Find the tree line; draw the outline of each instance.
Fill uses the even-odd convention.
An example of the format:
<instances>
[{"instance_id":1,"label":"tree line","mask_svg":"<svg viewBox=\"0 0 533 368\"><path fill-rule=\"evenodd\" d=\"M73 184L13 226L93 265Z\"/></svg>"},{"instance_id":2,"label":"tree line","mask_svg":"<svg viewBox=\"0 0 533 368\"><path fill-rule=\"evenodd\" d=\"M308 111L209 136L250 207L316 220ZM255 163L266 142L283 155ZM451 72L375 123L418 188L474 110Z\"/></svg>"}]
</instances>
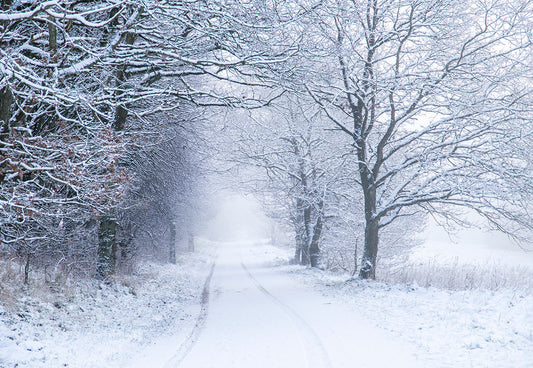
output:
<instances>
[{"instance_id":1,"label":"tree line","mask_svg":"<svg viewBox=\"0 0 533 368\"><path fill-rule=\"evenodd\" d=\"M27 266L63 263L106 279L135 254L154 252L172 261L175 237L189 237L201 213L206 171L210 147L216 142L229 160L258 169L254 188L262 193L270 213L291 226L295 245L295 262L319 266L325 249L347 241L340 253L353 252L360 278L375 278L379 247L381 254L430 214L443 223L461 222L460 209L477 212L493 227L522 240L531 235L532 157L531 29L527 25L533 9L530 0L465 2L454 0L334 0L260 1L251 0L131 1L27 1L3 1L0 16L0 199L0 237L3 252L21 257ZM204 112L229 110L228 129L210 133L219 123Z\"/></svg>"}]
</instances>

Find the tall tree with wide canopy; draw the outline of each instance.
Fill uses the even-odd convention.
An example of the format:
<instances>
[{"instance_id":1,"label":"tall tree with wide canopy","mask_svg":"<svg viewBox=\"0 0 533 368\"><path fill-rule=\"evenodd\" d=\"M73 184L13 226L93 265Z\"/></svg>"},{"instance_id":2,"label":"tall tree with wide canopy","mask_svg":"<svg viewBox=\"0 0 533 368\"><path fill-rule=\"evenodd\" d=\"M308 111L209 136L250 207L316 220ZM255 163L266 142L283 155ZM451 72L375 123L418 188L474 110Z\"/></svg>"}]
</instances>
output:
<instances>
[{"instance_id":1,"label":"tall tree with wide canopy","mask_svg":"<svg viewBox=\"0 0 533 368\"><path fill-rule=\"evenodd\" d=\"M532 1L487 1L465 2L453 0L424 1L414 0L340 0L322 2L311 17L301 23L305 60L301 68L300 88L306 91L323 110L335 128L353 140L353 156L358 165L358 185L364 198L365 234L364 252L359 275L363 278L375 278L380 229L402 217L422 212L453 216L450 206L469 208L484 216L493 227L518 235L519 230L531 231L533 222L526 207L531 203L532 173L527 157L520 155L520 147L532 139L531 108L528 98L532 94L531 71L531 34L527 25L532 13Z\"/></svg>"}]
</instances>

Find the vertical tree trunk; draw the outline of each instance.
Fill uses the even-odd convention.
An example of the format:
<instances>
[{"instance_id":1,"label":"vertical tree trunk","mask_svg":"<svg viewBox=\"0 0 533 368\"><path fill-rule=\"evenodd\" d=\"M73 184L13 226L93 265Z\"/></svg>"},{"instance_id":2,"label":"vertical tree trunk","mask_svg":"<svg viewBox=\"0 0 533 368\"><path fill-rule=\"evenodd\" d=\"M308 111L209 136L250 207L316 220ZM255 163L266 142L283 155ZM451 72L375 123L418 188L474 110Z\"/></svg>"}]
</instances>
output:
<instances>
[{"instance_id":1,"label":"vertical tree trunk","mask_svg":"<svg viewBox=\"0 0 533 368\"><path fill-rule=\"evenodd\" d=\"M302 200L297 198L296 201L296 206L295 215L293 221L294 228L295 234L295 252L293 262L295 264L301 264L302 260L302 255L304 240L304 234L302 209L303 207Z\"/></svg>"},{"instance_id":2,"label":"vertical tree trunk","mask_svg":"<svg viewBox=\"0 0 533 368\"><path fill-rule=\"evenodd\" d=\"M295 264L300 264L301 260L301 244L299 239L296 239L296 246L293 261L292 263Z\"/></svg>"},{"instance_id":3,"label":"vertical tree trunk","mask_svg":"<svg viewBox=\"0 0 533 368\"><path fill-rule=\"evenodd\" d=\"M113 126L115 130L121 130L124 128L126 120L128 115L128 111L126 107L123 105L118 105L116 109L115 116L115 120Z\"/></svg>"},{"instance_id":4,"label":"vertical tree trunk","mask_svg":"<svg viewBox=\"0 0 533 368\"><path fill-rule=\"evenodd\" d=\"M299 229L295 225L295 250L294 257L292 263L295 264L300 264L301 260L302 250L302 237Z\"/></svg>"},{"instance_id":5,"label":"vertical tree trunk","mask_svg":"<svg viewBox=\"0 0 533 368\"><path fill-rule=\"evenodd\" d=\"M49 48L52 54L56 53L57 47L57 29L55 23L55 18L54 18L50 16L48 21L49 39Z\"/></svg>"},{"instance_id":6,"label":"vertical tree trunk","mask_svg":"<svg viewBox=\"0 0 533 368\"><path fill-rule=\"evenodd\" d=\"M127 119L128 113L127 106L123 104L119 104L116 108L115 115L115 120L113 124L113 128L118 131L123 130ZM126 65L122 65L118 68L116 76L117 96L121 96L124 92L126 81ZM127 33L125 40L126 45L133 45L137 37L137 35L133 33Z\"/></svg>"},{"instance_id":7,"label":"vertical tree trunk","mask_svg":"<svg viewBox=\"0 0 533 368\"><path fill-rule=\"evenodd\" d=\"M361 182L363 190L365 205L365 240L363 254L359 276L361 279L375 279L375 273L379 240L379 220L376 216L376 186L372 179L372 174L365 165L360 164ZM365 157L361 154L361 158ZM364 162L364 160L359 161Z\"/></svg>"},{"instance_id":8,"label":"vertical tree trunk","mask_svg":"<svg viewBox=\"0 0 533 368\"><path fill-rule=\"evenodd\" d=\"M358 268L358 240L357 237L355 241L354 252L354 259L353 257L354 263L354 269L352 273L352 277L354 277L357 272Z\"/></svg>"},{"instance_id":9,"label":"vertical tree trunk","mask_svg":"<svg viewBox=\"0 0 533 368\"><path fill-rule=\"evenodd\" d=\"M114 216L109 215L100 217L98 233L98 244L96 276L101 279L106 279L115 272L116 262L116 223Z\"/></svg>"},{"instance_id":10,"label":"vertical tree trunk","mask_svg":"<svg viewBox=\"0 0 533 368\"><path fill-rule=\"evenodd\" d=\"M176 264L176 225L175 221L171 221L170 224L170 229L169 250L169 262L173 264Z\"/></svg>"},{"instance_id":11,"label":"vertical tree trunk","mask_svg":"<svg viewBox=\"0 0 533 368\"><path fill-rule=\"evenodd\" d=\"M24 285L29 285L29 278L30 266L31 254L28 250L28 252L26 255L26 260L24 268Z\"/></svg>"},{"instance_id":12,"label":"vertical tree trunk","mask_svg":"<svg viewBox=\"0 0 533 368\"><path fill-rule=\"evenodd\" d=\"M310 246L309 250L310 256L311 267L318 267L319 263L320 252L319 245L319 241L323 225L322 214L318 214L316 223L314 227L313 235Z\"/></svg>"},{"instance_id":13,"label":"vertical tree trunk","mask_svg":"<svg viewBox=\"0 0 533 368\"><path fill-rule=\"evenodd\" d=\"M311 241L309 250L310 254L311 267L318 267L319 263L320 252L319 245L321 234L323 226L323 217L322 212L324 203L322 199L318 204L318 209L316 215L316 222L313 228L313 233Z\"/></svg>"},{"instance_id":14,"label":"vertical tree trunk","mask_svg":"<svg viewBox=\"0 0 533 368\"><path fill-rule=\"evenodd\" d=\"M119 264L122 265L129 263L134 255L133 242L133 236L131 226L131 224L122 224L119 227L120 231L116 232L121 234L117 236L118 253L120 254L120 259Z\"/></svg>"},{"instance_id":15,"label":"vertical tree trunk","mask_svg":"<svg viewBox=\"0 0 533 368\"><path fill-rule=\"evenodd\" d=\"M377 258L378 247L379 239L379 224L377 220L372 220L367 222L365 228L365 239L364 250L361 264L361 268L359 273L359 277L363 279L375 279L375 274Z\"/></svg>"},{"instance_id":16,"label":"vertical tree trunk","mask_svg":"<svg viewBox=\"0 0 533 368\"><path fill-rule=\"evenodd\" d=\"M311 206L307 206L303 209L304 231L304 235L302 243L302 250L301 265L310 265L310 255L311 221Z\"/></svg>"},{"instance_id":17,"label":"vertical tree trunk","mask_svg":"<svg viewBox=\"0 0 533 368\"><path fill-rule=\"evenodd\" d=\"M116 264L117 232L117 225L115 217L112 214L101 217L99 223L99 242L97 258L97 277L104 279L115 272ZM115 120L112 125L115 131L120 131L124 129L125 124L127 117L127 111L123 105L118 105L115 114ZM126 66L122 64L117 71L116 77L118 90L125 84L126 78L125 74ZM137 35L129 32L126 36L125 43L131 46L135 41Z\"/></svg>"},{"instance_id":18,"label":"vertical tree trunk","mask_svg":"<svg viewBox=\"0 0 533 368\"><path fill-rule=\"evenodd\" d=\"M9 133L9 121L11 117L11 106L14 101L13 95L10 89L7 85L5 87L0 89L0 122L2 125L2 133Z\"/></svg>"}]
</instances>

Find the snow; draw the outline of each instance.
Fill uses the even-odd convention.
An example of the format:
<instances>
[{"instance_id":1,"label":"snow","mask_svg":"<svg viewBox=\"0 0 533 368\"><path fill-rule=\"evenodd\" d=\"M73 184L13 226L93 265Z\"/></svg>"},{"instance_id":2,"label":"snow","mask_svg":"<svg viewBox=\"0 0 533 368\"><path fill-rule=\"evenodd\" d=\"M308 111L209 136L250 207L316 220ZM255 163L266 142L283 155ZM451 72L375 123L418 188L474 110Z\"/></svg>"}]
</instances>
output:
<instances>
[{"instance_id":1,"label":"snow","mask_svg":"<svg viewBox=\"0 0 533 368\"><path fill-rule=\"evenodd\" d=\"M181 256L178 266L145 264L132 284L124 281L113 286L77 285L70 299L45 299L33 296L17 302L24 307L20 316L3 306L0 310L0 364L1 368L22 367L130 367L134 368L209 367L335 367L429 367L433 368L472 367L524 368L533 366L533 295L520 289L486 290L450 290L420 287L415 284L391 284L350 279L346 276L288 264L292 249L272 247L267 241L218 243L215 258L208 243L199 244L201 254ZM204 298L205 309L201 304L201 292L213 259L215 262L214 272L209 285L209 298Z\"/></svg>"},{"instance_id":2,"label":"snow","mask_svg":"<svg viewBox=\"0 0 533 368\"><path fill-rule=\"evenodd\" d=\"M180 333L188 331L197 313L199 293L206 274L209 270L209 257L205 254L181 255L176 265L143 264L132 277L119 277L114 286L81 282L65 286L65 290L59 293L36 289L16 301L16 306L0 308L0 368L20 367L42 368L57 367L131 367L136 362L142 362L147 350L151 353L155 345L162 340L171 347L172 343L180 344Z\"/></svg>"},{"instance_id":3,"label":"snow","mask_svg":"<svg viewBox=\"0 0 533 368\"><path fill-rule=\"evenodd\" d=\"M219 247L219 254L212 284L214 294L206 324L198 340L179 366L184 368L195 367L352 367L355 361L361 367L390 367L393 363L400 367L423 367L410 345L374 327L352 312L347 306L306 287L285 272L279 272L282 268L265 265L265 260L271 264L277 260L286 263L287 254L278 254L275 249L264 244L227 243ZM382 354L384 345L389 354Z\"/></svg>"},{"instance_id":4,"label":"snow","mask_svg":"<svg viewBox=\"0 0 533 368\"><path fill-rule=\"evenodd\" d=\"M438 258L440 264L451 263L464 263L484 266L489 265L493 265L528 268L533 271L533 244L518 244L510 239L505 235L501 233L493 231L491 232L475 228L458 230L454 233L450 235L432 221L431 220L423 235L426 240L422 245L416 248L411 256L412 261L423 261L429 259Z\"/></svg>"},{"instance_id":5,"label":"snow","mask_svg":"<svg viewBox=\"0 0 533 368\"><path fill-rule=\"evenodd\" d=\"M42 11L51 7L59 4L59 1L47 1L42 3L36 8L30 11L25 12L11 13L4 13L0 14L0 21L10 21L26 19L30 18ZM17 4L16 2L12 7L15 8ZM29 3L33 3L33 1L26 1Z\"/></svg>"},{"instance_id":6,"label":"snow","mask_svg":"<svg viewBox=\"0 0 533 368\"><path fill-rule=\"evenodd\" d=\"M347 281L333 278L329 275L309 275L307 271L300 271L306 280L312 279L315 283L315 287L332 298L341 299L352 306L353 313L359 315L375 326L415 346L425 358L429 367L530 367L533 363L533 300L531 296L517 294L511 291L494 293L489 291L459 291L441 290L434 288L422 288L415 285L389 285L381 283L370 283L358 280Z\"/></svg>"}]
</instances>

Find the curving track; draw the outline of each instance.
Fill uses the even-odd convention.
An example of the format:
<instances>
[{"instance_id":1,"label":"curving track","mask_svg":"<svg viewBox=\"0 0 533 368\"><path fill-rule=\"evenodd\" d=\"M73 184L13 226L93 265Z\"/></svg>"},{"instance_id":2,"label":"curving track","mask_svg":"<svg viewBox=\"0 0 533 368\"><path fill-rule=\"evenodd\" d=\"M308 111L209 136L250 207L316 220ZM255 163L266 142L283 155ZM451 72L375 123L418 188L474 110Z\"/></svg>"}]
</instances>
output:
<instances>
[{"instance_id":1,"label":"curving track","mask_svg":"<svg viewBox=\"0 0 533 368\"><path fill-rule=\"evenodd\" d=\"M214 261L205 282L202 290L200 311L197 317L195 325L186 339L171 358L165 363L164 368L168 368L177 367L190 351L198 339L207 319L209 305L210 285L216 263Z\"/></svg>"},{"instance_id":2,"label":"curving track","mask_svg":"<svg viewBox=\"0 0 533 368\"><path fill-rule=\"evenodd\" d=\"M332 367L329 356L320 338L310 325L293 309L275 296L264 287L251 273L244 263L241 263L242 268L246 271L247 275L252 279L257 288L277 305L287 314L298 329L300 340L304 343L306 356L308 361L308 367L321 367L328 368Z\"/></svg>"},{"instance_id":3,"label":"curving track","mask_svg":"<svg viewBox=\"0 0 533 368\"><path fill-rule=\"evenodd\" d=\"M344 304L326 297L295 281L288 275L275 268L262 266L258 257L248 257L250 248L254 247L256 254L261 245L227 244L219 247L217 264L212 267L211 273L204 286L201 311L190 335L164 367L169 368L263 368L333 368L422 367L411 348L372 326L356 315ZM383 355L383 346L388 353Z\"/></svg>"}]
</instances>

